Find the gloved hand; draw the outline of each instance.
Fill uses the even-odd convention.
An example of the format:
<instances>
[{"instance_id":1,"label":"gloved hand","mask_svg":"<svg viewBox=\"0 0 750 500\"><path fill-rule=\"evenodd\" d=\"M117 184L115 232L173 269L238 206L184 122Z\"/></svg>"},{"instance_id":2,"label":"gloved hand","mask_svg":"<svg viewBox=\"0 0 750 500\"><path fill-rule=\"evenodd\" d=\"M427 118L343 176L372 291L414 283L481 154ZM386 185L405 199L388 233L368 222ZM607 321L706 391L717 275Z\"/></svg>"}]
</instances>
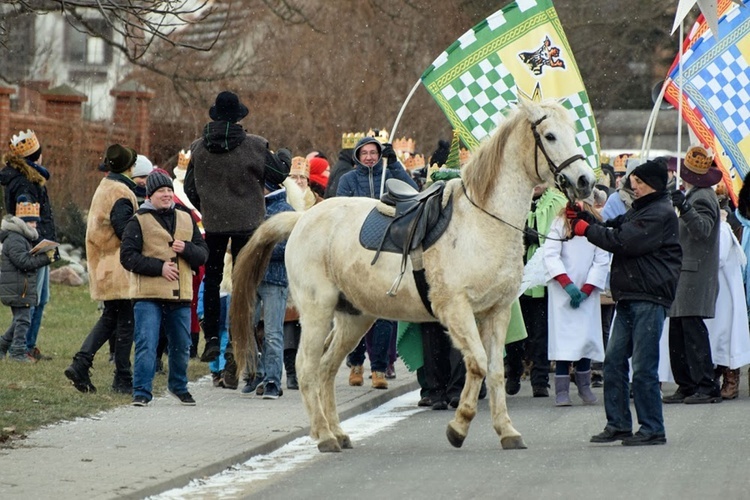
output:
<instances>
[{"instance_id":1,"label":"gloved hand","mask_svg":"<svg viewBox=\"0 0 750 500\"><path fill-rule=\"evenodd\" d=\"M570 222L571 229L576 236L585 236L588 228L590 224L582 218L576 218Z\"/></svg>"},{"instance_id":2,"label":"gloved hand","mask_svg":"<svg viewBox=\"0 0 750 500\"><path fill-rule=\"evenodd\" d=\"M391 166L398 162L398 158L394 149L393 148L391 143L385 143L382 147L382 151L381 156L387 160L387 166Z\"/></svg>"},{"instance_id":3,"label":"gloved hand","mask_svg":"<svg viewBox=\"0 0 750 500\"><path fill-rule=\"evenodd\" d=\"M534 245L540 246L539 236L538 232L527 226L525 226L523 234L525 248Z\"/></svg>"},{"instance_id":4,"label":"gloved hand","mask_svg":"<svg viewBox=\"0 0 750 500\"><path fill-rule=\"evenodd\" d=\"M580 305L587 297L575 284L571 283L563 287L570 297L570 304L572 308L577 309Z\"/></svg>"},{"instance_id":5,"label":"gloved hand","mask_svg":"<svg viewBox=\"0 0 750 500\"><path fill-rule=\"evenodd\" d=\"M692 208L691 203L687 202L685 194L679 190L675 190L670 193L673 205L678 211L680 216L687 212Z\"/></svg>"},{"instance_id":6,"label":"gloved hand","mask_svg":"<svg viewBox=\"0 0 750 500\"><path fill-rule=\"evenodd\" d=\"M565 210L566 218L570 220L576 219L581 212L581 210L576 203L568 202Z\"/></svg>"}]
</instances>

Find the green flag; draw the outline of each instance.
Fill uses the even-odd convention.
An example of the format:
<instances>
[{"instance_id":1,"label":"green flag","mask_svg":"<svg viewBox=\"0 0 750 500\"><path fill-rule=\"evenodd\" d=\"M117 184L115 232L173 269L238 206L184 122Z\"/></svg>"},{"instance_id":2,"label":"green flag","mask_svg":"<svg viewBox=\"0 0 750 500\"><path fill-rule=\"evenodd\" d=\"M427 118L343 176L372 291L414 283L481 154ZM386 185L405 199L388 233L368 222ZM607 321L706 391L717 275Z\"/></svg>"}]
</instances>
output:
<instances>
[{"instance_id":1,"label":"green flag","mask_svg":"<svg viewBox=\"0 0 750 500\"><path fill-rule=\"evenodd\" d=\"M556 99L570 112L576 127L576 140L592 168L599 168L598 134L590 103L581 77L556 12L550 0L517 0L489 17L463 35L438 57L422 76L423 83L445 113L454 129L458 131L463 142L472 150L491 133L521 95L533 100Z\"/></svg>"}]
</instances>

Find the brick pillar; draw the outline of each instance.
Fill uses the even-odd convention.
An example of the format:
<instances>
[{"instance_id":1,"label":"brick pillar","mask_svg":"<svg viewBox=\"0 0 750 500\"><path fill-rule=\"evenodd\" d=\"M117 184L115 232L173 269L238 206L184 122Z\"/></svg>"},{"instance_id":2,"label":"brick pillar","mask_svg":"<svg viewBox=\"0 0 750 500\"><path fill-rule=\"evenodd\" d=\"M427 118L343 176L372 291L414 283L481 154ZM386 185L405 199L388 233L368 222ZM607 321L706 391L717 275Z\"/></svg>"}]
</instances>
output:
<instances>
[{"instance_id":1,"label":"brick pillar","mask_svg":"<svg viewBox=\"0 0 750 500\"><path fill-rule=\"evenodd\" d=\"M0 151L4 150L11 136L10 129L10 95L15 94L15 89L8 87L0 87L0 143L4 147L0 147Z\"/></svg>"},{"instance_id":2,"label":"brick pillar","mask_svg":"<svg viewBox=\"0 0 750 500\"><path fill-rule=\"evenodd\" d=\"M132 146L138 153L146 156L150 156L150 115L149 104L155 95L153 91L142 88L135 87L131 89L128 83L117 89L113 89L110 93L115 99L115 109L112 123L117 127L123 128L135 136Z\"/></svg>"},{"instance_id":3,"label":"brick pillar","mask_svg":"<svg viewBox=\"0 0 750 500\"><path fill-rule=\"evenodd\" d=\"M45 115L50 118L68 123L80 122L82 119L82 103L87 101L88 97L81 95L73 94L42 93L42 99L45 103Z\"/></svg>"}]
</instances>

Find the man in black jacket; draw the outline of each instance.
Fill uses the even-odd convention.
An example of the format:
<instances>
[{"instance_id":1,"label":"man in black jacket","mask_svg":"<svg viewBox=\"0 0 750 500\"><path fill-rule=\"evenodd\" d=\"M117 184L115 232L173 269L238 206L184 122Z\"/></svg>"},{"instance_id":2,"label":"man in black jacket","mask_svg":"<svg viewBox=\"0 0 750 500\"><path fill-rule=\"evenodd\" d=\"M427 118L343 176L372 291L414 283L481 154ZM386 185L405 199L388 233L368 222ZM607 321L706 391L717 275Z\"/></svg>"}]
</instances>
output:
<instances>
[{"instance_id":1,"label":"man in black jacket","mask_svg":"<svg viewBox=\"0 0 750 500\"><path fill-rule=\"evenodd\" d=\"M665 444L666 440L658 376L659 342L667 312L674 299L681 265L682 251L680 244L678 220L666 189L668 175L666 161L659 159L648 161L634 169L629 178L636 197L629 211L603 225L594 223L585 213L567 210L573 232L613 254L610 283L613 297L616 302L616 317L607 347L604 365L604 400L607 422L604 432L591 437L591 443L606 443L621 440L624 445L632 446ZM628 377L629 371L628 360L631 356L633 371L632 388L635 407L640 428L634 436L632 430Z\"/></svg>"}]
</instances>

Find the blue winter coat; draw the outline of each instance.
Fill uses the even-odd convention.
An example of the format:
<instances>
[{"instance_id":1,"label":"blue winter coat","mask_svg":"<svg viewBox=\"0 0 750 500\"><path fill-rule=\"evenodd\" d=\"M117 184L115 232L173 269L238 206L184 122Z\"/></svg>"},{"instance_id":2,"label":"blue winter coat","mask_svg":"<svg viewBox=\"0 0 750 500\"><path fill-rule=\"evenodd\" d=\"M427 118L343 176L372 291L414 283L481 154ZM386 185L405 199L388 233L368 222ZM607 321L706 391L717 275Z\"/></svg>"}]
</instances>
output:
<instances>
[{"instance_id":1,"label":"blue winter coat","mask_svg":"<svg viewBox=\"0 0 750 500\"><path fill-rule=\"evenodd\" d=\"M341 178L337 189L336 196L358 197L366 197L379 199L382 175L382 155L376 164L371 168L361 163L358 158L359 149L366 144L374 143L382 154L382 149L377 139L370 137L365 137L358 142L353 153L355 169L344 174ZM399 162L388 166L386 170L386 179L393 178L401 180L418 189L417 185Z\"/></svg>"}]
</instances>

